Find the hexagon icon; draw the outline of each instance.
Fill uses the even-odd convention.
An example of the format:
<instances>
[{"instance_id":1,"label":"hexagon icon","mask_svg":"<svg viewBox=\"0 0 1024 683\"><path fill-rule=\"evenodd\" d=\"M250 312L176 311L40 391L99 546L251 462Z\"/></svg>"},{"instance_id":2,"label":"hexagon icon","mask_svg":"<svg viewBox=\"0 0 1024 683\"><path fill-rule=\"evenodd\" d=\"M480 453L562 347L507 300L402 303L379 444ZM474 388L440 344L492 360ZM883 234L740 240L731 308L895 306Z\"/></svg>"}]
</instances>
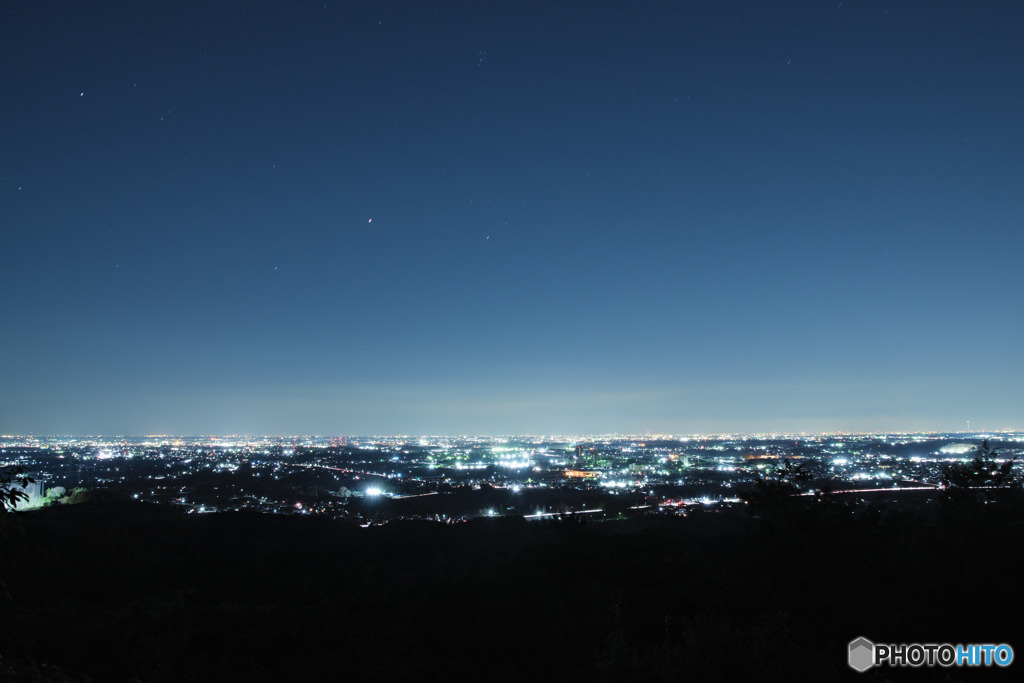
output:
<instances>
[{"instance_id":1,"label":"hexagon icon","mask_svg":"<svg viewBox=\"0 0 1024 683\"><path fill-rule=\"evenodd\" d=\"M849 643L848 650L848 660L849 666L859 672L863 672L873 666L874 662L874 644L862 636Z\"/></svg>"}]
</instances>

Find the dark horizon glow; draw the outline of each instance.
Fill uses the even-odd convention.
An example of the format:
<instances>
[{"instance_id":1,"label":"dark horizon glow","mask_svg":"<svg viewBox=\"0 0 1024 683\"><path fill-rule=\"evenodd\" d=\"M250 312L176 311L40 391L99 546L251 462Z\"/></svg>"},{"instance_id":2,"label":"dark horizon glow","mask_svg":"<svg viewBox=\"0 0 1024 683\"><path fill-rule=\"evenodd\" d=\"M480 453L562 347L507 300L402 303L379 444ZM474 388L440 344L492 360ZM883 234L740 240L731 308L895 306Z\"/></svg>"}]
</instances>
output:
<instances>
[{"instance_id":1,"label":"dark horizon glow","mask_svg":"<svg viewBox=\"0 0 1024 683\"><path fill-rule=\"evenodd\" d=\"M3 332L0 347L0 433L516 434L949 431L1022 427L1024 384L1021 256L1024 252L1024 45L1018 36L1024 9L1018 2L850 2L587 3L229 2L218 3L9 3L0 22L5 143L0 158L0 234Z\"/></svg>"}]
</instances>

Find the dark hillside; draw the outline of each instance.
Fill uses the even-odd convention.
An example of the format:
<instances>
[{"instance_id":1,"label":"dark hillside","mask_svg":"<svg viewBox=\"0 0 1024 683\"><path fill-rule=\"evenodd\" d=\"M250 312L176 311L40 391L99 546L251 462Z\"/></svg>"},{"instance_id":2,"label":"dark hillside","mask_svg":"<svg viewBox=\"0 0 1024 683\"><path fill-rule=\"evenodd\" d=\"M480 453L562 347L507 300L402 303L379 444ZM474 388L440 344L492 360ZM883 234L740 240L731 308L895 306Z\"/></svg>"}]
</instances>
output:
<instances>
[{"instance_id":1,"label":"dark hillside","mask_svg":"<svg viewBox=\"0 0 1024 683\"><path fill-rule=\"evenodd\" d=\"M777 513L757 525L727 513L620 523L575 522L529 523L517 518L482 519L462 524L397 523L366 529L316 518L248 514L184 515L161 508L115 502L55 508L21 515L25 533L8 535L0 570L13 597L0 605L0 669L9 679L127 681L372 679L377 680L790 680L802 673L814 678L958 680L973 673L1006 678L1012 671L886 670L857 675L845 665L845 644L859 634L881 642L1020 642L1019 568L1008 551L1024 542L1018 507L977 506L923 516L837 511L824 505L795 514Z\"/></svg>"}]
</instances>

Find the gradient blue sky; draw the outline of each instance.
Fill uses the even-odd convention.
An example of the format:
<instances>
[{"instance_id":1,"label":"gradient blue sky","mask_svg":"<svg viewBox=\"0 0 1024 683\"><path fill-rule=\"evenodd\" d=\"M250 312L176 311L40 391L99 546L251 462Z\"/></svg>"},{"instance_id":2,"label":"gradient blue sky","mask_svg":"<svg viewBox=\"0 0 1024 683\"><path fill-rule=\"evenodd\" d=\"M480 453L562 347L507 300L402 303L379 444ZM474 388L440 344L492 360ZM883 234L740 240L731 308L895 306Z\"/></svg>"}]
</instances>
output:
<instances>
[{"instance_id":1,"label":"gradient blue sky","mask_svg":"<svg viewBox=\"0 0 1024 683\"><path fill-rule=\"evenodd\" d=\"M1024 4L1017 2L323 2L12 2L1 15L0 284L0 433L563 433L871 430L1023 427L1024 387L1021 257L1024 253Z\"/></svg>"}]
</instances>

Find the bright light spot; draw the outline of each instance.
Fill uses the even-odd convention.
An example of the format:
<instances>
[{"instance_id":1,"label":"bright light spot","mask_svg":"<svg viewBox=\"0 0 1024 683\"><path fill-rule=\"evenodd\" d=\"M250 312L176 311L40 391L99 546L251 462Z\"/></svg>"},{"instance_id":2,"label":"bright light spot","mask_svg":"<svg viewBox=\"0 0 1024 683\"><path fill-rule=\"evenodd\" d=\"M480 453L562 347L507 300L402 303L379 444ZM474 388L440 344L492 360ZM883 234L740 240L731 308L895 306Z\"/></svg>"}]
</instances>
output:
<instances>
[{"instance_id":1,"label":"bright light spot","mask_svg":"<svg viewBox=\"0 0 1024 683\"><path fill-rule=\"evenodd\" d=\"M380 496L383 492L381 488L377 487L368 487L365 491L365 495L370 496Z\"/></svg>"}]
</instances>

